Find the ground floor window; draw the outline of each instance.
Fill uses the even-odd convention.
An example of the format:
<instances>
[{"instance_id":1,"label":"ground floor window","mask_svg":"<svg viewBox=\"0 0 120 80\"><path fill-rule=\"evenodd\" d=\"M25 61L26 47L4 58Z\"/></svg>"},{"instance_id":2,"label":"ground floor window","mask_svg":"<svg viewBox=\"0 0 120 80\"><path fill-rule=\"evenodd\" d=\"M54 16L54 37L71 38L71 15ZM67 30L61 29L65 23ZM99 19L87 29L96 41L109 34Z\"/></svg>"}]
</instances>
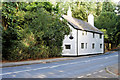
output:
<instances>
[{"instance_id":1,"label":"ground floor window","mask_svg":"<svg viewBox=\"0 0 120 80\"><path fill-rule=\"evenodd\" d=\"M95 48L95 44L93 42L92 44L92 49L94 49Z\"/></svg>"},{"instance_id":2,"label":"ground floor window","mask_svg":"<svg viewBox=\"0 0 120 80\"><path fill-rule=\"evenodd\" d=\"M87 48L87 42L86 44L86 50Z\"/></svg>"},{"instance_id":3,"label":"ground floor window","mask_svg":"<svg viewBox=\"0 0 120 80\"><path fill-rule=\"evenodd\" d=\"M100 44L100 48L102 48L102 44Z\"/></svg>"},{"instance_id":4,"label":"ground floor window","mask_svg":"<svg viewBox=\"0 0 120 80\"><path fill-rule=\"evenodd\" d=\"M81 49L84 49L84 43L81 43Z\"/></svg>"},{"instance_id":5,"label":"ground floor window","mask_svg":"<svg viewBox=\"0 0 120 80\"><path fill-rule=\"evenodd\" d=\"M65 45L65 49L71 49L71 45Z\"/></svg>"}]
</instances>

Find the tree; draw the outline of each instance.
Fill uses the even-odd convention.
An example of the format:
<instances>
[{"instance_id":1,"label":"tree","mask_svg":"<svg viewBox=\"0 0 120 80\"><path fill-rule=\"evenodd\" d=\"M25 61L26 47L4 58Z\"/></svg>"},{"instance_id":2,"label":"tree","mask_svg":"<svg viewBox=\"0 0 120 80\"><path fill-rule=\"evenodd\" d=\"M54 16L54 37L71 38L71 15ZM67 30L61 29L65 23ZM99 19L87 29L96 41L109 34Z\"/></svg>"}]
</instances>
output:
<instances>
[{"instance_id":1,"label":"tree","mask_svg":"<svg viewBox=\"0 0 120 80\"><path fill-rule=\"evenodd\" d=\"M117 20L117 18L116 14L113 12L102 12L99 17L95 20L95 26L99 28L100 29L105 29L108 31L106 32L108 36L108 39L105 40L109 40L107 41L114 43L116 42L113 40L115 32L117 31L116 26L115 26L117 22L116 18Z\"/></svg>"},{"instance_id":2,"label":"tree","mask_svg":"<svg viewBox=\"0 0 120 80\"><path fill-rule=\"evenodd\" d=\"M105 35L109 36L106 38L105 36L105 42L108 42L113 43L117 46L119 44L119 40L118 36L120 31L118 27L119 27L119 22L120 24L119 19L119 15L116 15L115 11L116 7L116 5L114 3L110 2L103 2L102 11L100 15L101 16L96 17L95 20L95 26L101 29L106 30L106 34Z\"/></svg>"},{"instance_id":3,"label":"tree","mask_svg":"<svg viewBox=\"0 0 120 80\"><path fill-rule=\"evenodd\" d=\"M117 5L116 10L116 14L120 14L120 0L119 3Z\"/></svg>"},{"instance_id":4,"label":"tree","mask_svg":"<svg viewBox=\"0 0 120 80\"><path fill-rule=\"evenodd\" d=\"M96 15L99 16L101 14L102 10L102 2L96 2L96 6L97 4L96 9Z\"/></svg>"},{"instance_id":5,"label":"tree","mask_svg":"<svg viewBox=\"0 0 120 80\"><path fill-rule=\"evenodd\" d=\"M57 15L52 13L54 8L53 8L51 3L47 2L43 2L37 3L38 2L24 3L15 2L5 3L4 1L2 11L3 24L2 22L3 30L3 59L8 60L16 60L35 59L42 58L55 57L60 56L61 50L62 52L62 42L64 38L64 35L68 35L70 30L66 23L66 21L61 21L60 18L62 16Z\"/></svg>"},{"instance_id":6,"label":"tree","mask_svg":"<svg viewBox=\"0 0 120 80\"><path fill-rule=\"evenodd\" d=\"M100 2L76 2L76 6L74 6L73 11L73 17L78 18L82 20L87 21L88 20L88 16L91 12L95 17L100 15L102 9L101 5L102 7L102 3Z\"/></svg>"},{"instance_id":7,"label":"tree","mask_svg":"<svg viewBox=\"0 0 120 80\"><path fill-rule=\"evenodd\" d=\"M112 35L114 36L113 39L115 42L116 46L120 45L120 15L117 15L117 21L115 27L116 25L116 32Z\"/></svg>"},{"instance_id":8,"label":"tree","mask_svg":"<svg viewBox=\"0 0 120 80\"><path fill-rule=\"evenodd\" d=\"M76 2L76 5L73 10L73 17L78 18L82 20L87 21L87 17L91 10L90 5L91 4L93 3L85 2Z\"/></svg>"},{"instance_id":9,"label":"tree","mask_svg":"<svg viewBox=\"0 0 120 80\"><path fill-rule=\"evenodd\" d=\"M114 12L116 5L114 3L110 2L103 2L102 11L103 12Z\"/></svg>"}]
</instances>

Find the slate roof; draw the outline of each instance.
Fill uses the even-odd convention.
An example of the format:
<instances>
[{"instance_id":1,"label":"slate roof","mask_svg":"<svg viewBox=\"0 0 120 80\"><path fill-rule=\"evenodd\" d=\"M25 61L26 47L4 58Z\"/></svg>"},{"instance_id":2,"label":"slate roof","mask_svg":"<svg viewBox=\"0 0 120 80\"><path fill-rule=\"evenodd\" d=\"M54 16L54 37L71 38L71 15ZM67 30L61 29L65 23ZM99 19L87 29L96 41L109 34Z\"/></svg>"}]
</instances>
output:
<instances>
[{"instance_id":1,"label":"slate roof","mask_svg":"<svg viewBox=\"0 0 120 80\"><path fill-rule=\"evenodd\" d=\"M103 34L103 32L102 32L94 26L93 26L87 22L86 22L82 20L78 19L65 15L61 16L70 23L68 24L71 24L75 29L88 31L93 32L99 33Z\"/></svg>"}]
</instances>

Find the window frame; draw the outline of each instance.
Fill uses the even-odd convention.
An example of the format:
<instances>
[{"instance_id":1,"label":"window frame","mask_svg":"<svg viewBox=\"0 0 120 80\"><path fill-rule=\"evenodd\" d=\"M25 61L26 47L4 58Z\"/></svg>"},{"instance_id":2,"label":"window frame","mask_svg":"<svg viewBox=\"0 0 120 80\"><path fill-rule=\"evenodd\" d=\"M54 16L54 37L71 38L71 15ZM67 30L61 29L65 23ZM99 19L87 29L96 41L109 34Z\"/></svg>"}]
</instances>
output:
<instances>
[{"instance_id":1,"label":"window frame","mask_svg":"<svg viewBox=\"0 0 120 80\"><path fill-rule=\"evenodd\" d=\"M87 42L86 44L86 50L87 48Z\"/></svg>"},{"instance_id":2,"label":"window frame","mask_svg":"<svg viewBox=\"0 0 120 80\"><path fill-rule=\"evenodd\" d=\"M95 49L95 43L92 43L92 49Z\"/></svg>"},{"instance_id":3,"label":"window frame","mask_svg":"<svg viewBox=\"0 0 120 80\"><path fill-rule=\"evenodd\" d=\"M100 49L102 49L102 44L100 44Z\"/></svg>"},{"instance_id":4,"label":"window frame","mask_svg":"<svg viewBox=\"0 0 120 80\"><path fill-rule=\"evenodd\" d=\"M102 39L102 34L99 34L99 38Z\"/></svg>"},{"instance_id":5,"label":"window frame","mask_svg":"<svg viewBox=\"0 0 120 80\"><path fill-rule=\"evenodd\" d=\"M83 37L84 35L84 30L82 33Z\"/></svg>"},{"instance_id":6,"label":"window frame","mask_svg":"<svg viewBox=\"0 0 120 80\"><path fill-rule=\"evenodd\" d=\"M65 44L65 49L71 49L71 45L69 44Z\"/></svg>"},{"instance_id":7,"label":"window frame","mask_svg":"<svg viewBox=\"0 0 120 80\"><path fill-rule=\"evenodd\" d=\"M87 32L86 30L86 34L87 36Z\"/></svg>"},{"instance_id":8,"label":"window frame","mask_svg":"<svg viewBox=\"0 0 120 80\"><path fill-rule=\"evenodd\" d=\"M81 49L84 49L84 43L81 43Z\"/></svg>"},{"instance_id":9,"label":"window frame","mask_svg":"<svg viewBox=\"0 0 120 80\"><path fill-rule=\"evenodd\" d=\"M95 33L93 33L93 38L95 38Z\"/></svg>"}]
</instances>

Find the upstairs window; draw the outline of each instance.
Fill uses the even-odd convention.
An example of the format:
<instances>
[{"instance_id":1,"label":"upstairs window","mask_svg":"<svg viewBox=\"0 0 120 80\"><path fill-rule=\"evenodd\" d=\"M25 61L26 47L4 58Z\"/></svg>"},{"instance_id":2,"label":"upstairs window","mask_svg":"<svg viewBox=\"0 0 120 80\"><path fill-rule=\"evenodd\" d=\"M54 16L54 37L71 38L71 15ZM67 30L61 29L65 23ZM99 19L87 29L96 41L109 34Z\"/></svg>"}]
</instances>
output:
<instances>
[{"instance_id":1,"label":"upstairs window","mask_svg":"<svg viewBox=\"0 0 120 80\"><path fill-rule=\"evenodd\" d=\"M84 49L84 43L81 43L81 49Z\"/></svg>"},{"instance_id":2,"label":"upstairs window","mask_svg":"<svg viewBox=\"0 0 120 80\"><path fill-rule=\"evenodd\" d=\"M87 32L86 30L86 34L87 36Z\"/></svg>"},{"instance_id":3,"label":"upstairs window","mask_svg":"<svg viewBox=\"0 0 120 80\"><path fill-rule=\"evenodd\" d=\"M95 33L93 33L93 38L95 38Z\"/></svg>"},{"instance_id":4,"label":"upstairs window","mask_svg":"<svg viewBox=\"0 0 120 80\"><path fill-rule=\"evenodd\" d=\"M82 35L84 35L84 31L83 30Z\"/></svg>"},{"instance_id":5,"label":"upstairs window","mask_svg":"<svg viewBox=\"0 0 120 80\"><path fill-rule=\"evenodd\" d=\"M95 44L93 43L92 45L92 49L94 49L95 48Z\"/></svg>"},{"instance_id":6,"label":"upstairs window","mask_svg":"<svg viewBox=\"0 0 120 80\"><path fill-rule=\"evenodd\" d=\"M83 31L82 34L83 35L87 35L87 31Z\"/></svg>"},{"instance_id":7,"label":"upstairs window","mask_svg":"<svg viewBox=\"0 0 120 80\"><path fill-rule=\"evenodd\" d=\"M102 37L102 34L99 34L101 40Z\"/></svg>"},{"instance_id":8,"label":"upstairs window","mask_svg":"<svg viewBox=\"0 0 120 80\"><path fill-rule=\"evenodd\" d=\"M71 49L71 45L65 45L66 50L67 49Z\"/></svg>"}]
</instances>

